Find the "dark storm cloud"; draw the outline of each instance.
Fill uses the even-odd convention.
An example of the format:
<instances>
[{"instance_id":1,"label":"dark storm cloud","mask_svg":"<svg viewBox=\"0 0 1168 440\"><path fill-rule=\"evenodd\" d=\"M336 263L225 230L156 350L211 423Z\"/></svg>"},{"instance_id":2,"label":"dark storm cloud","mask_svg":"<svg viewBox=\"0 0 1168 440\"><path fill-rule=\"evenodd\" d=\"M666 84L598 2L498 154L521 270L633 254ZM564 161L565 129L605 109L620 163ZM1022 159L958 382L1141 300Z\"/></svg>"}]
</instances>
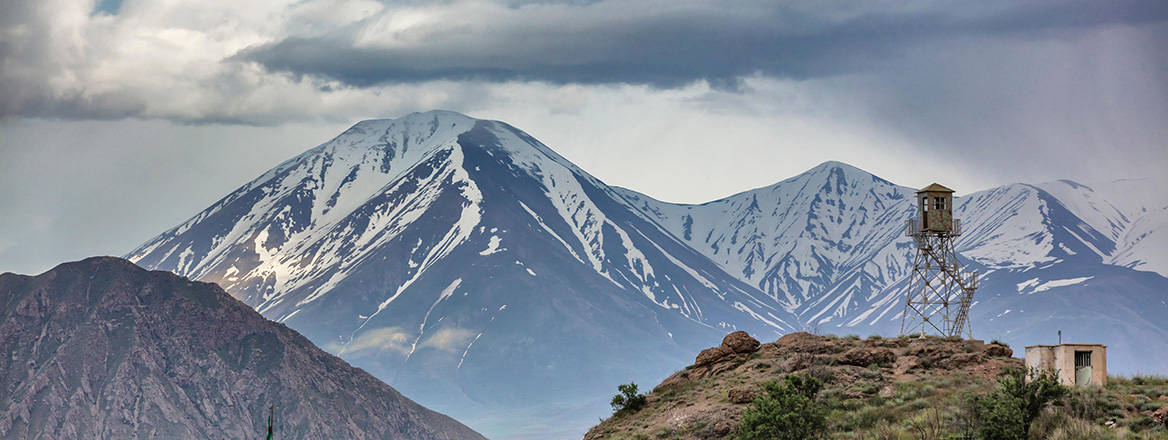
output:
<instances>
[{"instance_id":1,"label":"dark storm cloud","mask_svg":"<svg viewBox=\"0 0 1168 440\"><path fill-rule=\"evenodd\" d=\"M917 46L967 38L1027 38L1073 32L1077 29L1114 24L1137 25L1168 20L1168 2L1157 0L1122 0L1116 1L1008 2L967 2L935 3L926 8L883 8L844 14L815 11L769 2L669 7L663 12L633 3L616 5L610 2L571 6L502 8L480 11L480 20L438 20L406 30L384 31L376 26L380 17L319 37L293 37L242 51L234 58L255 61L273 71L330 78L358 87L434 80L533 81L592 84L626 83L673 87L705 79L715 86L733 87L742 76L757 74L800 79L868 71L898 64ZM381 45L380 37L393 41Z\"/></svg>"}]
</instances>

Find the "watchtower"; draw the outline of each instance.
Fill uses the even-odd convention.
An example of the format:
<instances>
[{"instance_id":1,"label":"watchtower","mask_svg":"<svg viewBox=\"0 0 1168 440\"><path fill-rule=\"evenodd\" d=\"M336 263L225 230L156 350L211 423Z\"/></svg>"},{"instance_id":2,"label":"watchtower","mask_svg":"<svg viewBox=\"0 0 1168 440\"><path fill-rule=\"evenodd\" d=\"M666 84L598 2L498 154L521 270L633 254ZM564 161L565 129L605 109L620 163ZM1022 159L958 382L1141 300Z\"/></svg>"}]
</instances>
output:
<instances>
[{"instance_id":1,"label":"watchtower","mask_svg":"<svg viewBox=\"0 0 1168 440\"><path fill-rule=\"evenodd\" d=\"M934 183L917 192L918 211L917 215L920 222L918 230L939 233L943 232L954 233L954 221L952 212L953 196L954 191L941 185Z\"/></svg>"},{"instance_id":2,"label":"watchtower","mask_svg":"<svg viewBox=\"0 0 1168 440\"><path fill-rule=\"evenodd\" d=\"M973 295L977 287L977 273L963 273L954 249L954 240L961 235L961 222L953 218L953 190L934 183L916 192L917 208L916 219L908 219L906 226L906 235L912 237L916 246L916 252L903 314L901 335L934 333L944 336L972 336L972 330L967 318Z\"/></svg>"}]
</instances>

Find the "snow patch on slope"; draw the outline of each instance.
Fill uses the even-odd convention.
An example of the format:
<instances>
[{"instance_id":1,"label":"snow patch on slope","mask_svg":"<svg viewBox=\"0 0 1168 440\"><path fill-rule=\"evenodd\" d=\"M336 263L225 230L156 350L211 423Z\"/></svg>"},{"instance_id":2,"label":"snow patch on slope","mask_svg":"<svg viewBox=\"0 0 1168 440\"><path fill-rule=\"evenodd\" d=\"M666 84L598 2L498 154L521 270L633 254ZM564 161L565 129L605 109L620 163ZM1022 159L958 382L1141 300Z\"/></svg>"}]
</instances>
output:
<instances>
[{"instance_id":1,"label":"snow patch on slope","mask_svg":"<svg viewBox=\"0 0 1168 440\"><path fill-rule=\"evenodd\" d=\"M501 240L498 236L492 235L489 240L487 248L479 252L479 255L486 256L494 254L505 250L507 249L500 246Z\"/></svg>"}]
</instances>

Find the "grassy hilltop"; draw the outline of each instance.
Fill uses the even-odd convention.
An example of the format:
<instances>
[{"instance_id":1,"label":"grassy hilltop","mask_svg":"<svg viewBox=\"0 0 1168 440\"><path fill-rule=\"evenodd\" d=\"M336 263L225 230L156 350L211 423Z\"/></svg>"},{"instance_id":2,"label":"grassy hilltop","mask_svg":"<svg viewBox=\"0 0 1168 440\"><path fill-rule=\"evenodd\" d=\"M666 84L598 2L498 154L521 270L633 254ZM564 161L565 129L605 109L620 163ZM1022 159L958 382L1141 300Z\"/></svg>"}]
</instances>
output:
<instances>
[{"instance_id":1,"label":"grassy hilltop","mask_svg":"<svg viewBox=\"0 0 1168 440\"><path fill-rule=\"evenodd\" d=\"M767 401L768 389L780 388L785 377L814 378L810 381L822 384L807 405L796 406L794 412L818 411L824 425L820 434L827 439L968 439L991 438L1075 439L1168 439L1168 379L1160 377L1111 378L1105 387L1047 390L1049 401L1035 406L1033 420L1028 423L1029 435L990 430L1021 415L1000 390L1020 375L1024 365L1006 345L935 337L871 338L822 336L800 333L789 334L774 342L761 344L741 331L728 336L721 346L703 350L694 363L665 380L646 395L640 407L626 406L590 430L584 439L698 439L749 438L741 427L744 413L754 411L753 420L798 417L775 412L774 399Z\"/></svg>"}]
</instances>

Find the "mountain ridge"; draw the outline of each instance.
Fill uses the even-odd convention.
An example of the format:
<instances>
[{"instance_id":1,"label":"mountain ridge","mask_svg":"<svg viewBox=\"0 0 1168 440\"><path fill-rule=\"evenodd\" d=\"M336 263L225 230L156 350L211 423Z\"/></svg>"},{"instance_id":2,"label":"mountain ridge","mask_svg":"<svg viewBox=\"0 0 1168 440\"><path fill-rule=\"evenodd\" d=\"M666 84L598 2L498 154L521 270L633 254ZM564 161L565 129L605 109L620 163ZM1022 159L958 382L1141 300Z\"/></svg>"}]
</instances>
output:
<instances>
[{"instance_id":1,"label":"mountain ridge","mask_svg":"<svg viewBox=\"0 0 1168 440\"><path fill-rule=\"evenodd\" d=\"M478 120L446 111L360 122L333 139L271 169L186 222L150 240L128 256L139 264L213 281L268 316L299 329L317 343L438 408L495 434L512 437L519 419L548 424L543 403L554 400L533 383L554 384L557 395L592 399L631 377L668 373L668 365L734 329L775 336L798 330L896 332L905 279L914 248L902 231L914 211L913 191L843 162L829 161L778 183L698 205L671 204L601 182L529 135L503 122ZM1050 193L1034 185L1016 184L958 197L957 217L964 219L966 232L958 242L963 261L987 276L972 313L974 324L1011 343L1026 343L1051 330L1070 305L1041 319L1015 305L1049 302L1056 296L1094 302L1094 285L1132 286L1105 315L1125 314L1123 334L1139 331L1168 311L1136 305L1159 300L1156 287L1168 281L1088 257L1127 232L1098 232ZM1145 250L1159 237L1155 233L1131 236L1129 261L1159 261ZM606 402L574 400L564 412L600 414ZM522 383L492 376L492 371L522 372L532 379ZM1113 357L1119 366L1135 358L1120 353ZM529 439L561 435L530 432ZM1070 204L1081 213L1094 205ZM1088 216L1095 225L1110 216ZM1099 277L1082 279L1098 267ZM562 425L587 423L589 416Z\"/></svg>"}]
</instances>

